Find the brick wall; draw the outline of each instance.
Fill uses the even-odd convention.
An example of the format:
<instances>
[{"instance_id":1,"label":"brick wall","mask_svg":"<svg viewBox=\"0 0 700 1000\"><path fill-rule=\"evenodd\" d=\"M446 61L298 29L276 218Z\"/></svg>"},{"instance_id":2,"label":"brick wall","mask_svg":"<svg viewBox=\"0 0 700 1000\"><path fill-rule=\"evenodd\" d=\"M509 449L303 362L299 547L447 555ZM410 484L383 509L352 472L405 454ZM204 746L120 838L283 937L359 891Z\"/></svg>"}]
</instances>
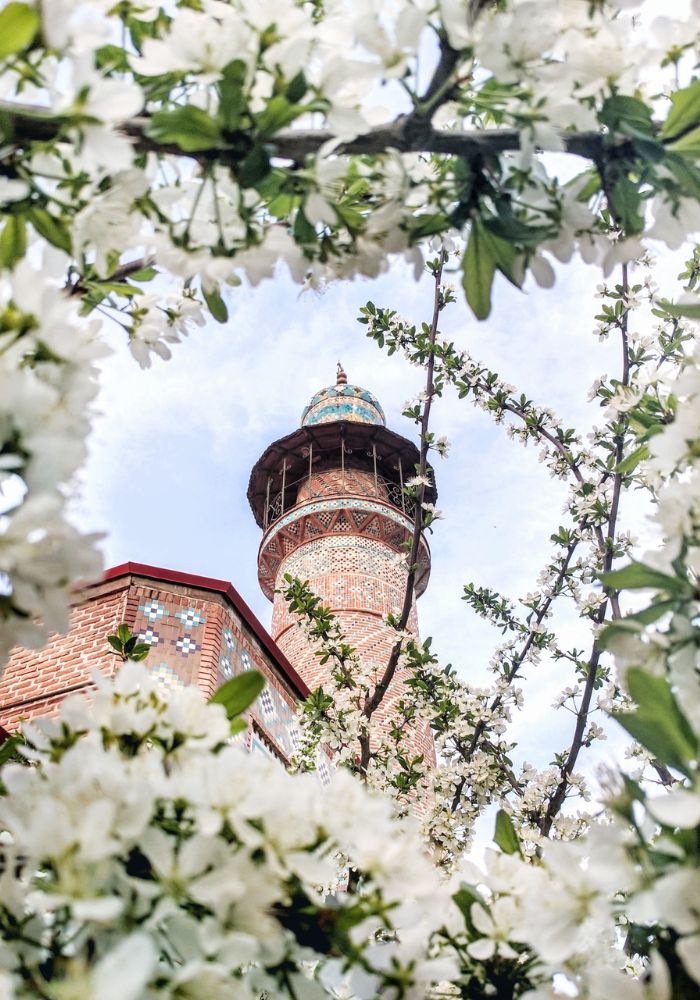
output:
<instances>
[{"instance_id":1,"label":"brick wall","mask_svg":"<svg viewBox=\"0 0 700 1000\"><path fill-rule=\"evenodd\" d=\"M197 685L208 696L233 675L249 669L257 669L267 678L267 687L250 712L251 723L246 738L250 750L270 754L287 763L298 739L296 716L298 700L307 692L259 623L229 585L221 581L202 581L221 584L219 589L128 572L115 578L83 588L72 611L69 635L52 635L46 647L37 651L15 648L0 683L0 725L11 732L24 720L54 713L64 696L75 691L90 692L92 667L111 673L119 664L105 640L123 621L152 647L145 664L163 685ZM319 777L323 780L329 771L325 762ZM155 571L169 576L184 577L164 571Z\"/></svg>"},{"instance_id":2,"label":"brick wall","mask_svg":"<svg viewBox=\"0 0 700 1000\"><path fill-rule=\"evenodd\" d=\"M281 588L284 573L308 581L311 589L336 616L348 642L356 648L365 669L373 670L378 680L388 663L396 633L383 622L388 614L399 615L403 602L407 577L406 559L396 542L388 533L381 513L374 516L378 527L374 537L369 537L352 516L353 502L348 498L347 512L337 510L324 522L316 515L316 537L309 538L307 531L277 548L278 558L275 562L275 586ZM274 592L271 635L311 689L329 680L329 665L321 665L294 616L290 615L282 594ZM374 475L361 470L326 469L313 475L299 488L298 501L307 510L311 497L341 498L351 492L356 496L375 494ZM378 731L389 731L398 701L411 695L404 683L404 676L398 672L373 722ZM432 736L426 727L420 726L412 733L408 745L414 753L422 753L434 764L435 754ZM261 561L264 557L268 574L273 566L269 559L269 540L275 538L276 528L273 524L261 547ZM418 624L414 600L407 628L417 636ZM272 588L264 585L265 592L272 594Z\"/></svg>"},{"instance_id":3,"label":"brick wall","mask_svg":"<svg viewBox=\"0 0 700 1000\"><path fill-rule=\"evenodd\" d=\"M123 580L97 586L86 594L86 600L72 609L70 633L63 635L52 635L46 647L40 650L14 649L0 682L0 725L9 730L15 729L20 721L52 713L68 692L90 689L91 669L96 667L105 672L111 672L115 665L115 657L110 653L105 637L126 619L128 590Z\"/></svg>"}]
</instances>

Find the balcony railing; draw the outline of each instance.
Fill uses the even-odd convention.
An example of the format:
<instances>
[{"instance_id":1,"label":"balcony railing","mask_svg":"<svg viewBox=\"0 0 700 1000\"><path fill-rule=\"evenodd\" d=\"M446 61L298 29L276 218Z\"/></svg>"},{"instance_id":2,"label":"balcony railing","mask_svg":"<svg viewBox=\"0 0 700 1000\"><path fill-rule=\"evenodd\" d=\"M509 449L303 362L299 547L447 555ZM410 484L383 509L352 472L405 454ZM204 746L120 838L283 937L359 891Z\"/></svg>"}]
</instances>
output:
<instances>
[{"instance_id":1,"label":"balcony railing","mask_svg":"<svg viewBox=\"0 0 700 1000\"><path fill-rule=\"evenodd\" d=\"M333 488L313 489L313 479L306 476L285 484L284 489L270 496L265 508L264 526L266 530L288 511L298 503L305 503L320 499L330 499L339 497L373 499L388 503L411 519L415 516L416 502L414 498L405 494L400 483L393 482L380 476L373 476L371 472L364 474L361 480L349 469L344 472L333 470ZM299 490L305 486L303 500L297 500Z\"/></svg>"}]
</instances>

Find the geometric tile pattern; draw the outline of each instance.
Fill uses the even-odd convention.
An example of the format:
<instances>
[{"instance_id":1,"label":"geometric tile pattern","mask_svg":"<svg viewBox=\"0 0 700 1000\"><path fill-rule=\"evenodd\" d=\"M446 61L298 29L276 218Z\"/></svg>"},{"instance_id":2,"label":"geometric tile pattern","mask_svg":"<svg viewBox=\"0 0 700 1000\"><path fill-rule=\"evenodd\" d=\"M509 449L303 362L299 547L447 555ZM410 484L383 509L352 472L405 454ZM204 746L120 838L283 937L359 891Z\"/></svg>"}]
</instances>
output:
<instances>
[{"instance_id":1,"label":"geometric tile pattern","mask_svg":"<svg viewBox=\"0 0 700 1000\"><path fill-rule=\"evenodd\" d=\"M386 422L384 412L376 397L366 389L352 384L340 383L323 389L314 395L303 411L301 425L306 426L341 420L385 426Z\"/></svg>"},{"instance_id":2,"label":"geometric tile pattern","mask_svg":"<svg viewBox=\"0 0 700 1000\"><path fill-rule=\"evenodd\" d=\"M206 619L194 608L187 608L189 609L178 612L175 616L182 624L186 630L191 630L197 626L205 623Z\"/></svg>"},{"instance_id":3,"label":"geometric tile pattern","mask_svg":"<svg viewBox=\"0 0 700 1000\"><path fill-rule=\"evenodd\" d=\"M197 651L199 648L195 641L189 636L180 636L175 640L171 640L171 645L174 645L183 656L186 656Z\"/></svg>"},{"instance_id":4,"label":"geometric tile pattern","mask_svg":"<svg viewBox=\"0 0 700 1000\"><path fill-rule=\"evenodd\" d=\"M169 615L169 611L165 609L163 604L156 600L150 600L139 606L139 610L149 622L155 622L164 617Z\"/></svg>"},{"instance_id":5,"label":"geometric tile pattern","mask_svg":"<svg viewBox=\"0 0 700 1000\"><path fill-rule=\"evenodd\" d=\"M168 664L162 662L157 665L149 668L152 675L166 687L179 686L185 686L182 680Z\"/></svg>"},{"instance_id":6,"label":"geometric tile pattern","mask_svg":"<svg viewBox=\"0 0 700 1000\"><path fill-rule=\"evenodd\" d=\"M157 645L161 640L159 634L153 628L149 627L142 632L138 636L140 642L153 646Z\"/></svg>"},{"instance_id":7,"label":"geometric tile pattern","mask_svg":"<svg viewBox=\"0 0 700 1000\"><path fill-rule=\"evenodd\" d=\"M253 707L251 713L257 726L283 754L288 760L293 753L298 739L297 709L295 701L281 694L274 682L275 672L267 657L236 624L230 621L223 624L219 654L219 683L223 683L231 677L256 668L269 680ZM270 754L271 750L258 731L250 727L249 747L252 751Z\"/></svg>"},{"instance_id":8,"label":"geometric tile pattern","mask_svg":"<svg viewBox=\"0 0 700 1000\"><path fill-rule=\"evenodd\" d=\"M356 542L374 540L395 553L404 554L404 545L412 530L412 522L407 516L389 504L352 497L337 497L301 503L275 522L263 538L258 559L258 578L263 591L269 599L273 600L281 565L297 548L306 551L313 540L327 540L344 535ZM424 540L421 545L415 594L419 597L427 585L430 566L430 554L427 544Z\"/></svg>"},{"instance_id":9,"label":"geometric tile pattern","mask_svg":"<svg viewBox=\"0 0 700 1000\"><path fill-rule=\"evenodd\" d=\"M171 601L144 588L141 592L144 596L138 603L138 609L133 630L139 637L140 641L158 650L162 659L156 666L163 678L173 677L185 685L196 684L198 678L203 631L206 620L204 601L199 603L199 607L191 600L187 603L176 598ZM151 654L145 665L150 668L151 659L156 654Z\"/></svg>"}]
</instances>

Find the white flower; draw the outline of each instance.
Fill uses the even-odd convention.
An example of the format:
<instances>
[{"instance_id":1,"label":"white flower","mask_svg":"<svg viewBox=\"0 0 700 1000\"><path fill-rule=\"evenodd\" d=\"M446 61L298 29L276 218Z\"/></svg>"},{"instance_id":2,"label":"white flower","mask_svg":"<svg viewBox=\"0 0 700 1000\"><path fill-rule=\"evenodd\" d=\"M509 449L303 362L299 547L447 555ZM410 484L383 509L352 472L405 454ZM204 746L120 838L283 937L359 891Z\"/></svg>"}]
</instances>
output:
<instances>
[{"instance_id":1,"label":"white flower","mask_svg":"<svg viewBox=\"0 0 700 1000\"><path fill-rule=\"evenodd\" d=\"M467 952L474 958L485 961L497 956L508 959L517 959L517 953L508 942L514 928L521 919L515 899L505 896L493 901L487 911L481 904L474 903L470 910L473 926L485 936L469 943Z\"/></svg>"},{"instance_id":2,"label":"white flower","mask_svg":"<svg viewBox=\"0 0 700 1000\"><path fill-rule=\"evenodd\" d=\"M684 789L671 789L670 791L660 796L645 799L645 804L647 809L655 819L667 826L676 827L683 829L693 828L700 825L700 797L697 793Z\"/></svg>"}]
</instances>

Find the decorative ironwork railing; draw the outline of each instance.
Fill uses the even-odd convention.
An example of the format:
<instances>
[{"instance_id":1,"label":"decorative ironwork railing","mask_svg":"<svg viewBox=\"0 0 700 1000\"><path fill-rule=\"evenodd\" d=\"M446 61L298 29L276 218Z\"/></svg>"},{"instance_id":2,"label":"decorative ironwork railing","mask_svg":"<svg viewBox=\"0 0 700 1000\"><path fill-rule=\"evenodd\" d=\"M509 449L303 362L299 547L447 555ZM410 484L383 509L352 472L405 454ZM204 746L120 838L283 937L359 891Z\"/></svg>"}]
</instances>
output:
<instances>
[{"instance_id":1,"label":"decorative ironwork railing","mask_svg":"<svg viewBox=\"0 0 700 1000\"><path fill-rule=\"evenodd\" d=\"M353 470L349 469L345 471L333 470L332 482L326 479L321 488L314 487L314 482L318 477L305 476L291 482L285 483L284 489L270 496L265 508L264 526L266 530L285 513L299 502L297 498L300 488L304 487L303 503L325 498L347 497L351 499L355 497L375 499L388 503L411 519L415 516L416 502L414 497L406 495L400 483L393 482L382 477L366 473L360 478L353 474Z\"/></svg>"}]
</instances>

